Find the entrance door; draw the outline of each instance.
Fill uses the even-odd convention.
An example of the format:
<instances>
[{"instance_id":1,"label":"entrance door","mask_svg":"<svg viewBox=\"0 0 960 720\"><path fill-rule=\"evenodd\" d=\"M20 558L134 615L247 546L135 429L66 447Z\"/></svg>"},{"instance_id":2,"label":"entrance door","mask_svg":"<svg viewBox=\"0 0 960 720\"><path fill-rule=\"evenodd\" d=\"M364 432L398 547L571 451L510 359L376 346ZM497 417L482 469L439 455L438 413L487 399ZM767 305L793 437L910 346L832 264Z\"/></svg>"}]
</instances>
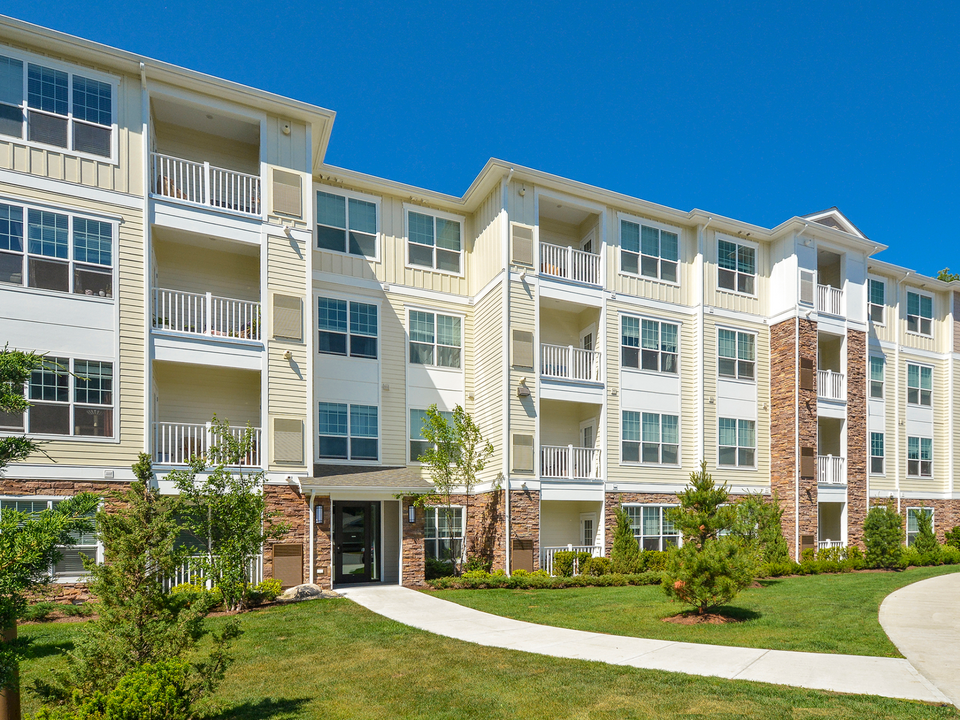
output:
<instances>
[{"instance_id":1,"label":"entrance door","mask_svg":"<svg viewBox=\"0 0 960 720\"><path fill-rule=\"evenodd\" d=\"M334 570L336 583L353 583L379 581L380 577L379 518L379 503L363 502L335 502L334 507Z\"/></svg>"}]
</instances>

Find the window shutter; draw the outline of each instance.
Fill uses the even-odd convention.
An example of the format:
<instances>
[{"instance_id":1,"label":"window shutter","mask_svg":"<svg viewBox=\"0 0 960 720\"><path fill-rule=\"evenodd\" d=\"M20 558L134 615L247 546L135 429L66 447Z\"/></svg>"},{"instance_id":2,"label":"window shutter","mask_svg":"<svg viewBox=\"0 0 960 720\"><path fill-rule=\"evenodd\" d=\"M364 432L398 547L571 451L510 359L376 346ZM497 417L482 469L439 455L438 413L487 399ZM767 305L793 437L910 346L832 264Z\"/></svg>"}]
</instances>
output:
<instances>
[{"instance_id":1,"label":"window shutter","mask_svg":"<svg viewBox=\"0 0 960 720\"><path fill-rule=\"evenodd\" d=\"M273 454L275 463L292 464L303 464L303 424L301 420L291 419L278 419L274 419Z\"/></svg>"},{"instance_id":2,"label":"window shutter","mask_svg":"<svg viewBox=\"0 0 960 720\"><path fill-rule=\"evenodd\" d=\"M805 270L800 270L800 302L809 305L813 305L814 301L815 279L815 275L813 271Z\"/></svg>"},{"instance_id":3,"label":"window shutter","mask_svg":"<svg viewBox=\"0 0 960 720\"><path fill-rule=\"evenodd\" d=\"M513 462L512 466L514 471L523 472L534 472L534 436L527 434L512 434L513 458Z\"/></svg>"},{"instance_id":4,"label":"window shutter","mask_svg":"<svg viewBox=\"0 0 960 720\"><path fill-rule=\"evenodd\" d=\"M273 184L272 188L273 208L275 213L297 217L302 217L301 193L301 176L294 173L286 172L274 169L273 174Z\"/></svg>"},{"instance_id":5,"label":"window shutter","mask_svg":"<svg viewBox=\"0 0 960 720\"><path fill-rule=\"evenodd\" d=\"M801 447L800 477L812 478L816 476L816 449L812 447Z\"/></svg>"},{"instance_id":6,"label":"window shutter","mask_svg":"<svg viewBox=\"0 0 960 720\"><path fill-rule=\"evenodd\" d=\"M812 359L808 358L800 358L800 378L799 385L801 390L815 390L814 377L814 363Z\"/></svg>"},{"instance_id":7,"label":"window shutter","mask_svg":"<svg viewBox=\"0 0 960 720\"><path fill-rule=\"evenodd\" d=\"M511 249L511 261L516 264L533 266L534 237L534 228L517 223L511 223L511 232L512 238Z\"/></svg>"},{"instance_id":8,"label":"window shutter","mask_svg":"<svg viewBox=\"0 0 960 720\"><path fill-rule=\"evenodd\" d=\"M534 364L534 337L532 332L519 330L512 330L513 360L512 364L516 366L533 368Z\"/></svg>"},{"instance_id":9,"label":"window shutter","mask_svg":"<svg viewBox=\"0 0 960 720\"><path fill-rule=\"evenodd\" d=\"M300 297L275 294L274 299L273 337L278 338L302 341L302 305Z\"/></svg>"}]
</instances>

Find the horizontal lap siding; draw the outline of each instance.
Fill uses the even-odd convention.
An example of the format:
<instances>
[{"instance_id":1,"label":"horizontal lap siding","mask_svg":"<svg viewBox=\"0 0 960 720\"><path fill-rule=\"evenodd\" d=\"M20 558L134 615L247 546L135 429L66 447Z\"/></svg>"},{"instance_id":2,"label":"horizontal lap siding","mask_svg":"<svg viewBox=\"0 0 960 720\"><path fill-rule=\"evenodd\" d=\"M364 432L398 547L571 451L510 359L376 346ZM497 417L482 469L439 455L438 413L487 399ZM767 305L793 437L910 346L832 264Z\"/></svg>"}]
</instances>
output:
<instances>
[{"instance_id":1,"label":"horizontal lap siding","mask_svg":"<svg viewBox=\"0 0 960 720\"><path fill-rule=\"evenodd\" d=\"M157 241L158 232L154 231L154 242L153 247L157 265L158 287L182 292L203 293L209 292L216 296L255 302L260 300L260 266L259 257L230 252L224 252L172 242Z\"/></svg>"},{"instance_id":2,"label":"horizontal lap siding","mask_svg":"<svg viewBox=\"0 0 960 720\"><path fill-rule=\"evenodd\" d=\"M382 459L384 464L397 466L406 464L406 448L408 437L405 389L407 354L405 328L406 322L404 300L402 296L387 293L387 302L382 306L384 316L381 322L382 345L383 349L381 360L381 379L384 386L389 386L389 391L381 390L383 448Z\"/></svg>"},{"instance_id":3,"label":"horizontal lap siding","mask_svg":"<svg viewBox=\"0 0 960 720\"><path fill-rule=\"evenodd\" d=\"M933 379L933 478L908 477L908 443L909 431L905 423L900 429L898 440L900 453L900 489L904 492L946 492L950 486L949 451L950 434L948 420L948 405L951 400L951 396L941 390L948 387L947 361L932 361L926 358L913 358L902 352L900 358L900 387L896 389L896 398L900 405L900 418L906 422L907 399L907 364L918 363L934 366ZM888 444L886 449L889 454L893 448ZM891 407L887 412L891 414Z\"/></svg>"},{"instance_id":4,"label":"horizontal lap siding","mask_svg":"<svg viewBox=\"0 0 960 720\"><path fill-rule=\"evenodd\" d=\"M503 283L501 282L476 303L474 310L474 349L473 353L475 369L473 385L467 385L467 392L474 392L473 416L485 439L492 443L495 451L488 461L481 478L486 481L494 480L502 468L505 449L503 439L504 414L503 397L504 388L503 327Z\"/></svg>"},{"instance_id":5,"label":"horizontal lap siding","mask_svg":"<svg viewBox=\"0 0 960 720\"><path fill-rule=\"evenodd\" d=\"M539 393L538 373L534 369L513 366L514 358L511 356L509 408L510 415L509 424L511 433L535 435L537 426L537 400ZM536 317L537 301L535 284L512 280L509 284L510 290L510 318L509 329L511 333L516 330L530 332L537 338ZM522 398L518 396L515 389L519 387L521 378L526 378L525 383L532 395ZM512 344L512 335L508 340L508 349ZM514 463L511 459L511 470Z\"/></svg>"},{"instance_id":6,"label":"horizontal lap siding","mask_svg":"<svg viewBox=\"0 0 960 720\"><path fill-rule=\"evenodd\" d=\"M220 421L228 422L232 426L259 426L261 422L260 405L260 372L203 366L187 366L156 363L154 369L154 378L159 396L158 421L163 422L196 423L210 422L215 413Z\"/></svg>"}]
</instances>

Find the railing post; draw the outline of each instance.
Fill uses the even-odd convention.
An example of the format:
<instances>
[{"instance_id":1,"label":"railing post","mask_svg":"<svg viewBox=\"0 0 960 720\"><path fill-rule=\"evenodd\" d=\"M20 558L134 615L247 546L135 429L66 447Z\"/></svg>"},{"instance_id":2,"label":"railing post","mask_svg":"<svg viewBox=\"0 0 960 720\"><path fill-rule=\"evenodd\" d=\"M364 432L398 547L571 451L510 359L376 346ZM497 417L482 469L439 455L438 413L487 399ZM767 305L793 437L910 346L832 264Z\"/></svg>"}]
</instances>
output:
<instances>
[{"instance_id":1,"label":"railing post","mask_svg":"<svg viewBox=\"0 0 960 720\"><path fill-rule=\"evenodd\" d=\"M566 251L567 279L574 280L573 261L573 246L567 246Z\"/></svg>"},{"instance_id":2,"label":"railing post","mask_svg":"<svg viewBox=\"0 0 960 720\"><path fill-rule=\"evenodd\" d=\"M212 335L213 304L213 297L211 292L206 292L205 297L205 314L202 333L206 335Z\"/></svg>"},{"instance_id":3,"label":"railing post","mask_svg":"<svg viewBox=\"0 0 960 720\"><path fill-rule=\"evenodd\" d=\"M576 357L574 352L574 348L572 345L568 345L568 352L567 375L567 379L576 379L576 367L575 369Z\"/></svg>"},{"instance_id":4,"label":"railing post","mask_svg":"<svg viewBox=\"0 0 960 720\"><path fill-rule=\"evenodd\" d=\"M571 443L568 447L568 479L575 479L574 462L574 447Z\"/></svg>"},{"instance_id":5,"label":"railing post","mask_svg":"<svg viewBox=\"0 0 960 720\"><path fill-rule=\"evenodd\" d=\"M210 193L210 181L211 177L210 170L210 165L208 161L205 161L203 165L204 169L203 178L203 188L201 188L201 194L200 201L202 204L213 205Z\"/></svg>"}]
</instances>

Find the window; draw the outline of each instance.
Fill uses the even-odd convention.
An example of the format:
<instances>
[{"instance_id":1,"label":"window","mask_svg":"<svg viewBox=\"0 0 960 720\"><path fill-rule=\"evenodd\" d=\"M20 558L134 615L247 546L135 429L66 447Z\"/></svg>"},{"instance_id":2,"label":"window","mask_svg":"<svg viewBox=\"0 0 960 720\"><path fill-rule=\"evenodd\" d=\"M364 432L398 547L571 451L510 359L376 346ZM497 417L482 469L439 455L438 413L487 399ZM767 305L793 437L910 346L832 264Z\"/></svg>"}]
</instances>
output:
<instances>
[{"instance_id":1,"label":"window","mask_svg":"<svg viewBox=\"0 0 960 720\"><path fill-rule=\"evenodd\" d=\"M634 535L637 539L641 548L645 550L662 551L680 544L679 532L666 516L666 512L670 506L625 506L624 508L629 516Z\"/></svg>"},{"instance_id":2,"label":"window","mask_svg":"<svg viewBox=\"0 0 960 720\"><path fill-rule=\"evenodd\" d=\"M378 208L375 202L317 191L317 237L318 249L335 251L375 259L377 255L378 225Z\"/></svg>"},{"instance_id":3,"label":"window","mask_svg":"<svg viewBox=\"0 0 960 720\"><path fill-rule=\"evenodd\" d=\"M318 352L327 354L348 355L355 357L376 359L378 355L378 309L376 305L336 299L318 298L318 323L319 331Z\"/></svg>"},{"instance_id":4,"label":"window","mask_svg":"<svg viewBox=\"0 0 960 720\"><path fill-rule=\"evenodd\" d=\"M907 545L912 547L919 533L918 516L922 513L926 515L930 520L932 530L933 528L933 508L918 507L920 508L907 508Z\"/></svg>"},{"instance_id":5,"label":"window","mask_svg":"<svg viewBox=\"0 0 960 720\"><path fill-rule=\"evenodd\" d=\"M884 474L884 434L880 433L870 432L870 473L880 475Z\"/></svg>"},{"instance_id":6,"label":"window","mask_svg":"<svg viewBox=\"0 0 960 720\"><path fill-rule=\"evenodd\" d=\"M869 287L868 291L869 295L868 310L869 317L872 322L880 325L884 324L885 292L884 281L869 278L868 283Z\"/></svg>"},{"instance_id":7,"label":"window","mask_svg":"<svg viewBox=\"0 0 960 720\"><path fill-rule=\"evenodd\" d=\"M112 157L113 137L113 85L79 74L6 56L0 56L0 134L23 139L25 135L29 141L106 158Z\"/></svg>"},{"instance_id":8,"label":"window","mask_svg":"<svg viewBox=\"0 0 960 720\"><path fill-rule=\"evenodd\" d=\"M409 360L411 364L433 365L441 367L461 368L461 353L462 341L460 317L443 315L420 311L411 310L409 314L409 330L410 334L409 353Z\"/></svg>"},{"instance_id":9,"label":"window","mask_svg":"<svg viewBox=\"0 0 960 720\"><path fill-rule=\"evenodd\" d=\"M718 288L751 295L755 295L756 261L756 249L752 247L725 240L718 240Z\"/></svg>"},{"instance_id":10,"label":"window","mask_svg":"<svg viewBox=\"0 0 960 720\"><path fill-rule=\"evenodd\" d=\"M915 293L907 292L907 328L908 332L918 333L923 335L932 336L932 320L933 316L932 303L932 298L928 296Z\"/></svg>"},{"instance_id":11,"label":"window","mask_svg":"<svg viewBox=\"0 0 960 720\"><path fill-rule=\"evenodd\" d=\"M884 382L885 358L878 356L870 356L870 398L883 399L884 395Z\"/></svg>"},{"instance_id":12,"label":"window","mask_svg":"<svg viewBox=\"0 0 960 720\"><path fill-rule=\"evenodd\" d=\"M378 407L321 402L319 406L319 457L325 459L374 460L379 459L379 442Z\"/></svg>"},{"instance_id":13,"label":"window","mask_svg":"<svg viewBox=\"0 0 960 720\"><path fill-rule=\"evenodd\" d=\"M69 547L57 547L63 557L50 570L51 574L57 577L82 575L86 573L82 561L81 554L93 560L99 560L97 536L95 531L88 533L77 533L72 536L76 544ZM49 509L52 510L62 500L50 499L41 499L20 497L0 499L0 510L11 510L23 513L39 513ZM95 515L89 517L94 520Z\"/></svg>"},{"instance_id":14,"label":"window","mask_svg":"<svg viewBox=\"0 0 960 720\"><path fill-rule=\"evenodd\" d=\"M113 227L111 223L44 210L0 203L0 282L49 290L101 297L112 297L112 259ZM26 218L26 248L24 241L24 222Z\"/></svg>"},{"instance_id":15,"label":"window","mask_svg":"<svg viewBox=\"0 0 960 720\"><path fill-rule=\"evenodd\" d=\"M677 233L643 225L625 220L621 220L621 271L674 283L678 281L679 240Z\"/></svg>"},{"instance_id":16,"label":"window","mask_svg":"<svg viewBox=\"0 0 960 720\"><path fill-rule=\"evenodd\" d=\"M718 466L743 467L751 468L755 466L756 440L755 421L751 420L719 418L719 451Z\"/></svg>"},{"instance_id":17,"label":"window","mask_svg":"<svg viewBox=\"0 0 960 720\"><path fill-rule=\"evenodd\" d=\"M422 433L423 424L427 416L427 410L411 409L410 414L409 436L410 444L410 462L419 462L422 455L431 447L431 443L424 439ZM440 415L446 420L448 424L452 425L453 421L453 412L440 411Z\"/></svg>"},{"instance_id":18,"label":"window","mask_svg":"<svg viewBox=\"0 0 960 720\"><path fill-rule=\"evenodd\" d=\"M463 507L428 507L425 511L425 524L424 533L426 557L440 560L460 558L463 548L464 527L463 518Z\"/></svg>"},{"instance_id":19,"label":"window","mask_svg":"<svg viewBox=\"0 0 960 720\"><path fill-rule=\"evenodd\" d=\"M452 218L427 215L408 210L407 214L408 232L408 260L410 265L424 267L457 274L461 273L462 240L461 235L461 222Z\"/></svg>"},{"instance_id":20,"label":"window","mask_svg":"<svg viewBox=\"0 0 960 720\"><path fill-rule=\"evenodd\" d=\"M678 325L659 321L623 316L621 321L622 329L622 366L674 374L678 373Z\"/></svg>"},{"instance_id":21,"label":"window","mask_svg":"<svg viewBox=\"0 0 960 720\"><path fill-rule=\"evenodd\" d=\"M751 333L722 329L718 329L718 372L720 377L750 380L755 380L755 336Z\"/></svg>"},{"instance_id":22,"label":"window","mask_svg":"<svg viewBox=\"0 0 960 720\"><path fill-rule=\"evenodd\" d=\"M932 438L908 437L908 475L914 477L932 477L932 459L933 443Z\"/></svg>"},{"instance_id":23,"label":"window","mask_svg":"<svg viewBox=\"0 0 960 720\"><path fill-rule=\"evenodd\" d=\"M908 404L927 406L932 406L932 378L933 370L931 367L907 364L907 372Z\"/></svg>"},{"instance_id":24,"label":"window","mask_svg":"<svg viewBox=\"0 0 960 720\"><path fill-rule=\"evenodd\" d=\"M644 412L622 411L622 462L636 462L674 465L679 464L679 416Z\"/></svg>"}]
</instances>

